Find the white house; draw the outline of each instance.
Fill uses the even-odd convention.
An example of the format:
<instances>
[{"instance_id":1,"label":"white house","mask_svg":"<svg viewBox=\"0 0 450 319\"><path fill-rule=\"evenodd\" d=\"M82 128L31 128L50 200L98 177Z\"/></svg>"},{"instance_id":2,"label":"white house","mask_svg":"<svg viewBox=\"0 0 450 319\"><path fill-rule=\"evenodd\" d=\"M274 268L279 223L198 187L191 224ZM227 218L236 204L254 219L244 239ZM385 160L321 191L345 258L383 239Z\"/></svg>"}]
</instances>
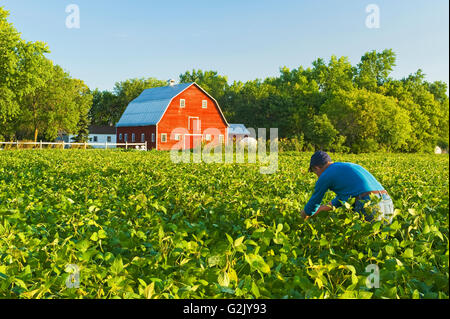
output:
<instances>
[{"instance_id":1,"label":"white house","mask_svg":"<svg viewBox=\"0 0 450 319\"><path fill-rule=\"evenodd\" d=\"M89 130L88 145L90 145L94 148L105 148L106 143L116 143L116 128L113 126L97 126L93 125L89 126ZM72 142L72 139L77 135L64 135L64 142ZM116 148L115 144L107 147L110 148ZM93 143L100 143L103 145L93 145Z\"/></svg>"}]
</instances>

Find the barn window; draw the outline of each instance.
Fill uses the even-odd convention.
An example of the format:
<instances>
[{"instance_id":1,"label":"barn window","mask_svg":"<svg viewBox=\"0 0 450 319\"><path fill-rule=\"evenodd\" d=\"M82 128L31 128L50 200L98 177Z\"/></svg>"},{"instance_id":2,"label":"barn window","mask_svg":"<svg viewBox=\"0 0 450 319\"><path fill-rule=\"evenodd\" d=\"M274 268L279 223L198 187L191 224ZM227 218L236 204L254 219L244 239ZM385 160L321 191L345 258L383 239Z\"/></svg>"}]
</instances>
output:
<instances>
[{"instance_id":1,"label":"barn window","mask_svg":"<svg viewBox=\"0 0 450 319\"><path fill-rule=\"evenodd\" d=\"M206 109L207 107L207 100L203 100L202 103L202 108Z\"/></svg>"},{"instance_id":2,"label":"barn window","mask_svg":"<svg viewBox=\"0 0 450 319\"><path fill-rule=\"evenodd\" d=\"M141 136L141 142L144 142L145 140L145 133L142 133Z\"/></svg>"},{"instance_id":3,"label":"barn window","mask_svg":"<svg viewBox=\"0 0 450 319\"><path fill-rule=\"evenodd\" d=\"M224 135L219 135L219 143L223 143L224 141Z\"/></svg>"},{"instance_id":4,"label":"barn window","mask_svg":"<svg viewBox=\"0 0 450 319\"><path fill-rule=\"evenodd\" d=\"M122 141L122 133L120 133L119 136L119 140Z\"/></svg>"},{"instance_id":5,"label":"barn window","mask_svg":"<svg viewBox=\"0 0 450 319\"><path fill-rule=\"evenodd\" d=\"M126 132L124 135L124 141L127 142L128 140L128 135Z\"/></svg>"},{"instance_id":6,"label":"barn window","mask_svg":"<svg viewBox=\"0 0 450 319\"><path fill-rule=\"evenodd\" d=\"M135 133L132 133L132 142L135 142Z\"/></svg>"},{"instance_id":7,"label":"barn window","mask_svg":"<svg viewBox=\"0 0 450 319\"><path fill-rule=\"evenodd\" d=\"M156 142L155 141L155 133L152 133L151 138L152 143Z\"/></svg>"},{"instance_id":8,"label":"barn window","mask_svg":"<svg viewBox=\"0 0 450 319\"><path fill-rule=\"evenodd\" d=\"M109 142L110 144L111 140L111 136L107 136L107 142Z\"/></svg>"},{"instance_id":9,"label":"barn window","mask_svg":"<svg viewBox=\"0 0 450 319\"><path fill-rule=\"evenodd\" d=\"M161 142L163 142L163 143L167 142L167 135L168 134L165 133L161 134Z\"/></svg>"},{"instance_id":10,"label":"barn window","mask_svg":"<svg viewBox=\"0 0 450 319\"><path fill-rule=\"evenodd\" d=\"M205 139L207 141L211 141L211 135L210 134L206 134Z\"/></svg>"},{"instance_id":11,"label":"barn window","mask_svg":"<svg viewBox=\"0 0 450 319\"><path fill-rule=\"evenodd\" d=\"M180 99L180 108L185 108L185 99Z\"/></svg>"},{"instance_id":12,"label":"barn window","mask_svg":"<svg viewBox=\"0 0 450 319\"><path fill-rule=\"evenodd\" d=\"M98 137L96 136L94 136L94 142L98 142Z\"/></svg>"}]
</instances>

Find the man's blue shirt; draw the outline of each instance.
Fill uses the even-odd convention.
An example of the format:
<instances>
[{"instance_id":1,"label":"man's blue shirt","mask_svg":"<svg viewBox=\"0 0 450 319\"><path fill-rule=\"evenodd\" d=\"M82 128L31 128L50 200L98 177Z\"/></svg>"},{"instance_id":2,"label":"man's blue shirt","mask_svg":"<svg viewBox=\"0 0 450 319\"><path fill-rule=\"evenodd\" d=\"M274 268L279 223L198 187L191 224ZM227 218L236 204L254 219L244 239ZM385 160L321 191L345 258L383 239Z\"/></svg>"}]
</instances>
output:
<instances>
[{"instance_id":1,"label":"man's blue shirt","mask_svg":"<svg viewBox=\"0 0 450 319\"><path fill-rule=\"evenodd\" d=\"M316 183L314 192L304 209L306 214L310 216L314 215L320 206L325 193L330 189L338 195L332 200L332 205L335 207L341 207L341 202L345 202L350 198L369 191L379 191L384 190L383 186L376 180L374 176L361 166L356 164L336 162L330 165L320 176Z\"/></svg>"}]
</instances>

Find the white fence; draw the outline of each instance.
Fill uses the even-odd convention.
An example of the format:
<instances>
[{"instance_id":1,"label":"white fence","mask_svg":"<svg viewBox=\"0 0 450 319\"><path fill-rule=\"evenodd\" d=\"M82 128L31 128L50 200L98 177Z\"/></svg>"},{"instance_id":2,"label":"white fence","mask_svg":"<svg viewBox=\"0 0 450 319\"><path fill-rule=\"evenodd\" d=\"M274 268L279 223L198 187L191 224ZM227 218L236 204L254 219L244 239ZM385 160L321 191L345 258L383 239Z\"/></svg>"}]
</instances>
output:
<instances>
[{"instance_id":1,"label":"white fence","mask_svg":"<svg viewBox=\"0 0 450 319\"><path fill-rule=\"evenodd\" d=\"M31 145L36 146L40 149L43 149L45 145L48 148L60 148L64 149L67 148L71 148L72 145L81 146L85 149L89 146L103 146L107 149L112 147L123 146L127 149L130 148L135 148L141 150L148 150L147 146L147 142L141 143L107 143L109 142L101 143L95 143L89 142L82 143L60 142L23 142L18 141L14 142L0 142L0 150L3 145L10 145L14 148L19 149L19 145Z\"/></svg>"}]
</instances>

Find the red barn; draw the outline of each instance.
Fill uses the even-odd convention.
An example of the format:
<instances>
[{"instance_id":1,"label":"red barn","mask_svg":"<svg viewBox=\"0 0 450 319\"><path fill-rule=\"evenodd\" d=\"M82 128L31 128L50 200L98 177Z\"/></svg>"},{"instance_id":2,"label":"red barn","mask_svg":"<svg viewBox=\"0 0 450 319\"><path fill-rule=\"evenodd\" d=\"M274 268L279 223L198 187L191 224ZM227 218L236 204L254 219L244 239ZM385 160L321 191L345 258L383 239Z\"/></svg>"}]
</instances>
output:
<instances>
[{"instance_id":1,"label":"red barn","mask_svg":"<svg viewBox=\"0 0 450 319\"><path fill-rule=\"evenodd\" d=\"M187 83L175 85L172 83L168 86L143 90L141 95L130 103L117 124L117 143L139 143L147 141L148 149L167 150L176 149L188 149L193 148L194 143L227 143L228 130L229 126L216 100L211 96L196 83Z\"/></svg>"}]
</instances>

